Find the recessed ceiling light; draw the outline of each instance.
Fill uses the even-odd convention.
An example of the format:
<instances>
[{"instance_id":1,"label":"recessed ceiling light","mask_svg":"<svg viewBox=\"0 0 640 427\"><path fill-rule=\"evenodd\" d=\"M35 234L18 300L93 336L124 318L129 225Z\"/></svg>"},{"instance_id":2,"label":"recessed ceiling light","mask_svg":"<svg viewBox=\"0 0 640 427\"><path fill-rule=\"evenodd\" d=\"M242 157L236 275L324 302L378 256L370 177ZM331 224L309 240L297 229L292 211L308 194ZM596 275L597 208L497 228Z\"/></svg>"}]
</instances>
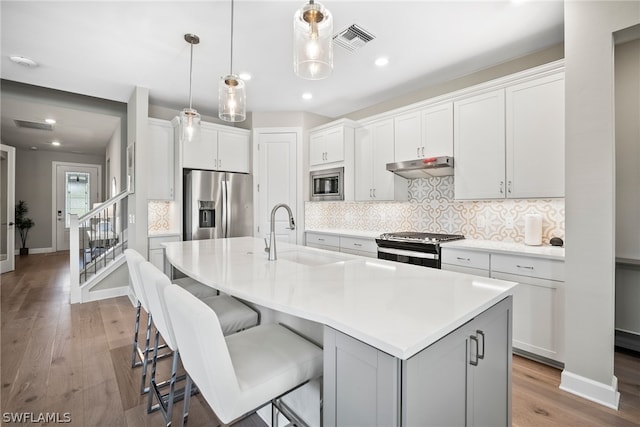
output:
<instances>
[{"instance_id":1,"label":"recessed ceiling light","mask_svg":"<svg viewBox=\"0 0 640 427\"><path fill-rule=\"evenodd\" d=\"M386 65L389 63L389 59L386 57L380 57L375 60L375 65L379 67L381 67Z\"/></svg>"},{"instance_id":2,"label":"recessed ceiling light","mask_svg":"<svg viewBox=\"0 0 640 427\"><path fill-rule=\"evenodd\" d=\"M306 100L309 100L313 98L313 95L310 93L307 92L302 94L302 98Z\"/></svg>"},{"instance_id":3,"label":"recessed ceiling light","mask_svg":"<svg viewBox=\"0 0 640 427\"><path fill-rule=\"evenodd\" d=\"M36 67L39 65L35 61L29 58L23 56L17 55L14 55L10 56L11 61L12 61L20 65L22 65L28 67Z\"/></svg>"},{"instance_id":4,"label":"recessed ceiling light","mask_svg":"<svg viewBox=\"0 0 640 427\"><path fill-rule=\"evenodd\" d=\"M238 77L244 81L246 81L251 80L252 76L250 73L246 72L241 72Z\"/></svg>"},{"instance_id":5,"label":"recessed ceiling light","mask_svg":"<svg viewBox=\"0 0 640 427\"><path fill-rule=\"evenodd\" d=\"M30 149L36 151L38 148L36 146L32 146L31 148L30 146Z\"/></svg>"},{"instance_id":6,"label":"recessed ceiling light","mask_svg":"<svg viewBox=\"0 0 640 427\"><path fill-rule=\"evenodd\" d=\"M53 141L52 140L51 145L55 146L59 146L61 145L59 141Z\"/></svg>"},{"instance_id":7,"label":"recessed ceiling light","mask_svg":"<svg viewBox=\"0 0 640 427\"><path fill-rule=\"evenodd\" d=\"M56 120L51 118L46 118L45 121L46 123L51 124L51 125L56 124Z\"/></svg>"}]
</instances>

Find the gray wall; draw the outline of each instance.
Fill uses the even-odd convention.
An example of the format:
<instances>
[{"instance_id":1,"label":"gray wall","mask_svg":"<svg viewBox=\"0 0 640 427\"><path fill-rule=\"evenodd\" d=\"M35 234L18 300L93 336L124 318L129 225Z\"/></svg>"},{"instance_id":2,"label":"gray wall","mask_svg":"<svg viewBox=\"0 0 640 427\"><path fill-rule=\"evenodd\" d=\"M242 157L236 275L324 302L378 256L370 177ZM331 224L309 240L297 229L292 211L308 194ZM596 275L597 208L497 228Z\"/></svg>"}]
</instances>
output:
<instances>
[{"instance_id":1,"label":"gray wall","mask_svg":"<svg viewBox=\"0 0 640 427\"><path fill-rule=\"evenodd\" d=\"M562 388L616 407L615 396L617 382L614 376L614 325L615 179L614 32L640 23L640 2L608 1L589 2L579 1L566 1L565 5L566 185L566 282L565 314L566 358L561 384Z\"/></svg>"},{"instance_id":2,"label":"gray wall","mask_svg":"<svg viewBox=\"0 0 640 427\"><path fill-rule=\"evenodd\" d=\"M359 120L365 118L414 103L475 85L558 60L564 58L564 45L560 44L541 51L530 54L465 76L415 91L410 94L386 101L346 115L345 117L355 120Z\"/></svg>"},{"instance_id":3,"label":"gray wall","mask_svg":"<svg viewBox=\"0 0 640 427\"><path fill-rule=\"evenodd\" d=\"M16 203L20 200L25 200L29 208L28 216L33 219L35 225L29 232L27 247L34 249L49 249L53 247L52 236L52 217L53 213L52 200L52 161L95 164L101 165L104 171L105 156L86 155L40 150L36 151L30 150L16 149L16 164L15 197ZM16 237L16 248L20 247L19 237Z\"/></svg>"}]
</instances>

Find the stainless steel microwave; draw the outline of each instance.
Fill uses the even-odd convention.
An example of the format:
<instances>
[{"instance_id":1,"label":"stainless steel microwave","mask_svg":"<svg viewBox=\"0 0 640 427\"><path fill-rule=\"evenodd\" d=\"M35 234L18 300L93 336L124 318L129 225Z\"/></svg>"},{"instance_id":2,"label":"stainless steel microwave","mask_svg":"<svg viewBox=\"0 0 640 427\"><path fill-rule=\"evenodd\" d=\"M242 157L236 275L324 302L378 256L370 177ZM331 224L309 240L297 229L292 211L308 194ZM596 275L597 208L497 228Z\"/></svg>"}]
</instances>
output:
<instances>
[{"instance_id":1,"label":"stainless steel microwave","mask_svg":"<svg viewBox=\"0 0 640 427\"><path fill-rule=\"evenodd\" d=\"M329 169L319 170L310 172L310 184L311 188L310 199L312 201L339 201L344 200L344 168L342 167Z\"/></svg>"}]
</instances>

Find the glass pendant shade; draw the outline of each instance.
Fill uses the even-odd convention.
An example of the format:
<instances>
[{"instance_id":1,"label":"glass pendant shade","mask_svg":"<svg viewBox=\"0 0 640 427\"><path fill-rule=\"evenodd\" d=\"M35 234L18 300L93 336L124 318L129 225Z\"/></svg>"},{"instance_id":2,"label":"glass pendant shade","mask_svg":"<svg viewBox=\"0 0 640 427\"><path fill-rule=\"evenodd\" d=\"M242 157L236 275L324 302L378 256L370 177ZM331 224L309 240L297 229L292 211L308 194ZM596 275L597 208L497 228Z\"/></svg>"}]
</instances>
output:
<instances>
[{"instance_id":1,"label":"glass pendant shade","mask_svg":"<svg viewBox=\"0 0 640 427\"><path fill-rule=\"evenodd\" d=\"M200 136L200 124L201 118L199 113L195 109L189 108L184 108L180 114L181 141L192 142L199 140Z\"/></svg>"},{"instance_id":2,"label":"glass pendant shade","mask_svg":"<svg viewBox=\"0 0 640 427\"><path fill-rule=\"evenodd\" d=\"M246 98L245 85L244 81L234 74L230 74L221 78L219 84L219 119L229 122L240 122L246 120Z\"/></svg>"},{"instance_id":3,"label":"glass pendant shade","mask_svg":"<svg viewBox=\"0 0 640 427\"><path fill-rule=\"evenodd\" d=\"M184 35L184 40L190 44L189 84L189 107L182 110L180 114L179 124L181 141L192 142L199 140L200 136L200 115L196 110L192 108L192 86L193 64L193 46L199 44L200 40L198 36L194 34L189 33Z\"/></svg>"},{"instance_id":4,"label":"glass pendant shade","mask_svg":"<svg viewBox=\"0 0 640 427\"><path fill-rule=\"evenodd\" d=\"M333 66L333 22L331 13L321 4L312 0L297 11L294 16L294 72L300 77L312 80L324 79L331 74Z\"/></svg>"}]
</instances>

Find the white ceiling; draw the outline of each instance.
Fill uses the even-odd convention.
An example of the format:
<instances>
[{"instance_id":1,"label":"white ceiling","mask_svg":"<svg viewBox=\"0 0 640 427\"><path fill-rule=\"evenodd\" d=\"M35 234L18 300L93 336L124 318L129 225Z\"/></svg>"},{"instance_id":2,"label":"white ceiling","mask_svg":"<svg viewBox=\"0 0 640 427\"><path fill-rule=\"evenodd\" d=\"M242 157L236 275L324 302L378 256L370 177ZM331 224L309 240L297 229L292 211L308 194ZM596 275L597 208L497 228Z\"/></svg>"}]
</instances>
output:
<instances>
[{"instance_id":1,"label":"white ceiling","mask_svg":"<svg viewBox=\"0 0 640 427\"><path fill-rule=\"evenodd\" d=\"M309 81L295 77L292 67L292 18L295 11L304 1L235 0L234 72L251 72L253 77L247 84L248 112L306 111L333 118L442 82L561 43L563 39L563 4L562 0L536 1L350 1L326 0L322 2L334 16L334 34L354 23L373 33L375 39L352 54L339 47L334 48L334 71L327 80ZM2 43L1 78L9 80L123 102L127 101L135 86L148 87L151 104L180 110L188 105L189 77L189 44L182 38L189 32L199 35L202 42L194 47L193 68L193 106L202 114L217 116L217 88L219 77L229 72L230 1L69 1L3 1L1 5ZM11 120L26 112L35 116L37 109L32 104L15 108L2 100L2 139L7 143L18 136L9 132ZM37 68L28 68L9 61L8 55L23 55L40 63ZM387 56L390 64L379 69L372 64L378 56ZM313 99L306 101L301 98L302 92L312 92Z\"/></svg>"}]
</instances>

